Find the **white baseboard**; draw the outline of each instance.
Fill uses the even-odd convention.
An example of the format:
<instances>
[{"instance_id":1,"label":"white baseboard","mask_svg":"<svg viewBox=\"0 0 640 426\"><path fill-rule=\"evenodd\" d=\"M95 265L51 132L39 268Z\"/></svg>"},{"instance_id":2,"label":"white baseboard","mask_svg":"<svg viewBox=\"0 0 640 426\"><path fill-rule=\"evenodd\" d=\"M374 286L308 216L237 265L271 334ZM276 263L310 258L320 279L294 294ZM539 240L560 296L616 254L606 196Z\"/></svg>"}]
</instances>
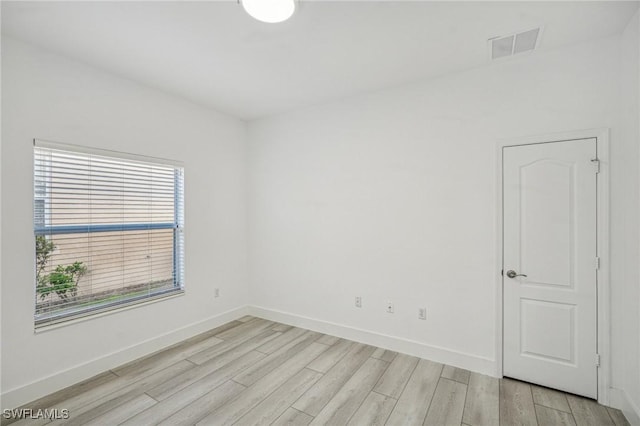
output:
<instances>
[{"instance_id":1,"label":"white baseboard","mask_svg":"<svg viewBox=\"0 0 640 426\"><path fill-rule=\"evenodd\" d=\"M60 390L121 365L152 353L239 318L249 313L249 307L243 306L223 313L169 332L118 351L90 361L67 370L62 371L23 386L6 391L1 394L2 409L16 408L49 394Z\"/></svg>"},{"instance_id":2,"label":"white baseboard","mask_svg":"<svg viewBox=\"0 0 640 426\"><path fill-rule=\"evenodd\" d=\"M609 401L610 406L621 410L631 425L640 426L640 408L635 404L624 390L614 388L610 388Z\"/></svg>"},{"instance_id":3,"label":"white baseboard","mask_svg":"<svg viewBox=\"0 0 640 426\"><path fill-rule=\"evenodd\" d=\"M183 327L140 343L22 386L3 392L0 396L2 408L16 408L42 397L139 358L157 351L246 315L251 315L379 347L462 368L479 373L496 377L497 371L496 360L435 346L412 340L381 334L376 332L256 306L243 306ZM628 421L633 425L640 426L640 408L632 401L623 389L610 388L610 405L623 411Z\"/></svg>"},{"instance_id":4,"label":"white baseboard","mask_svg":"<svg viewBox=\"0 0 640 426\"><path fill-rule=\"evenodd\" d=\"M335 336L387 349L446 364L495 377L497 373L496 359L494 360L431 345L416 341L383 334L330 322L261 307L249 306L249 314L254 316Z\"/></svg>"}]
</instances>

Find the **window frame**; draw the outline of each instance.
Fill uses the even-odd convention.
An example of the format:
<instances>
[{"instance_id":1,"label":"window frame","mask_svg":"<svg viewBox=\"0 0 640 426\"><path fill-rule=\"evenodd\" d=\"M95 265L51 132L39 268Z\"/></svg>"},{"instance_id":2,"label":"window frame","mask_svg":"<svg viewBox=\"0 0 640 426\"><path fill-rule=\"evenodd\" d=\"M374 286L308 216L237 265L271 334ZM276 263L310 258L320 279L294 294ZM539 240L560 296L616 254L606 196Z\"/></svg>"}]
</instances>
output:
<instances>
[{"instance_id":1,"label":"window frame","mask_svg":"<svg viewBox=\"0 0 640 426\"><path fill-rule=\"evenodd\" d=\"M37 281L34 274L34 326L36 331L76 320L93 318L102 314L147 304L185 294L184 263L184 164L180 161L94 148L78 145L54 142L40 139L33 139L33 168L32 172L33 182L33 229L34 241L37 236L49 236L65 234L82 233L89 234L116 231L137 231L167 229L173 229L172 268L173 287L149 294L125 298L117 301L98 304L88 308L66 312L56 312L37 315L38 294L36 290ZM51 225L53 217L49 204L51 200L48 185L38 185L36 177L36 153L38 148L61 151L77 155L98 156L123 162L148 164L154 166L168 166L174 169L173 195L174 199L174 222L151 222L73 225ZM39 208L43 217L37 222L37 202L42 202L43 206ZM50 179L52 165L48 165L43 167ZM34 244L34 272L36 268L35 261L36 249Z\"/></svg>"}]
</instances>

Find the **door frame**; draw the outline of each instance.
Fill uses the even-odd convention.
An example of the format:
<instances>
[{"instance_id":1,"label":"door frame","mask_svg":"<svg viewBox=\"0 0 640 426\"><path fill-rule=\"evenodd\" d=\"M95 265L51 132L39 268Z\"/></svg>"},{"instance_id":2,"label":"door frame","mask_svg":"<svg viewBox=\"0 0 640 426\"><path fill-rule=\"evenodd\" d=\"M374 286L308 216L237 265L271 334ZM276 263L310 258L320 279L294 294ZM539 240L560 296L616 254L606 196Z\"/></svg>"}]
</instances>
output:
<instances>
[{"instance_id":1,"label":"door frame","mask_svg":"<svg viewBox=\"0 0 640 426\"><path fill-rule=\"evenodd\" d=\"M610 191L609 186L610 160L609 153L609 128L594 129L573 131L499 140L496 145L496 203L496 266L495 271L496 293L496 376L503 378L503 316L504 312L503 295L503 278L502 273L503 257L503 149L506 147L566 141L570 140L595 138L597 142L597 156L600 161L600 170L597 180L597 234L596 238L598 255L600 259L600 267L597 271L597 351L600 356L600 365L597 371L597 399L600 404L609 405L609 395L611 367L610 344L610 269L609 246L610 233L609 204Z\"/></svg>"}]
</instances>

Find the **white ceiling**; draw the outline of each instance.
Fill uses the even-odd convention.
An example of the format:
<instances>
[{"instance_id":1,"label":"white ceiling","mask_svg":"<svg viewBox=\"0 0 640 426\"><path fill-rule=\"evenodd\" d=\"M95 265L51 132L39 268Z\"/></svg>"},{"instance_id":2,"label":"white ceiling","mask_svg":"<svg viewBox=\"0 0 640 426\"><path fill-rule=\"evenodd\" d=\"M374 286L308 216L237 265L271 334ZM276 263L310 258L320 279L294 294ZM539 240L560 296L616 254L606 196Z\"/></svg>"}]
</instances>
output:
<instances>
[{"instance_id":1,"label":"white ceiling","mask_svg":"<svg viewBox=\"0 0 640 426\"><path fill-rule=\"evenodd\" d=\"M620 33L639 6L640 2L469 2L300 0L294 18L282 24L264 24L250 18L235 0L222 1L18 2L2 1L2 33L230 114L248 120L304 106L424 79L488 64L487 38L544 25L540 48L546 50Z\"/></svg>"}]
</instances>

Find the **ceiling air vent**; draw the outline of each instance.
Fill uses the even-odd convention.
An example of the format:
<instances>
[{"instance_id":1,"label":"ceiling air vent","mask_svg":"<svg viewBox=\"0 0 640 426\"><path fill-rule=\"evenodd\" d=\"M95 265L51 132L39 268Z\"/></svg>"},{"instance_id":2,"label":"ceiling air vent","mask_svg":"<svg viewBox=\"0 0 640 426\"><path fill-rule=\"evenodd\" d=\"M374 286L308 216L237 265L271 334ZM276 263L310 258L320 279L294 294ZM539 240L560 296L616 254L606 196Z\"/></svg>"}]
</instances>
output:
<instances>
[{"instance_id":1,"label":"ceiling air vent","mask_svg":"<svg viewBox=\"0 0 640 426\"><path fill-rule=\"evenodd\" d=\"M521 53L534 50L538 44L541 28L535 28L529 30L510 35L497 37L490 39L490 52L492 60L515 55Z\"/></svg>"}]
</instances>

